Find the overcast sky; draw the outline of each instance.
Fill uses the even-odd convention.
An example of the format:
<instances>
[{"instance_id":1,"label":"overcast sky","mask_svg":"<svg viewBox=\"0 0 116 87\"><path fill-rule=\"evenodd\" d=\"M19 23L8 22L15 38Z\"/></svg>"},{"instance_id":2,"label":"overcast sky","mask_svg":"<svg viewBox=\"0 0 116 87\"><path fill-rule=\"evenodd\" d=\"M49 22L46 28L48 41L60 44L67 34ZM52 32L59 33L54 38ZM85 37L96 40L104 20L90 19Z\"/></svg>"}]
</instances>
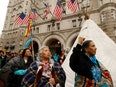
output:
<instances>
[{"instance_id":1,"label":"overcast sky","mask_svg":"<svg viewBox=\"0 0 116 87\"><path fill-rule=\"evenodd\" d=\"M1 34L3 29L4 23L6 16L7 8L9 0L0 0L0 34Z\"/></svg>"}]
</instances>

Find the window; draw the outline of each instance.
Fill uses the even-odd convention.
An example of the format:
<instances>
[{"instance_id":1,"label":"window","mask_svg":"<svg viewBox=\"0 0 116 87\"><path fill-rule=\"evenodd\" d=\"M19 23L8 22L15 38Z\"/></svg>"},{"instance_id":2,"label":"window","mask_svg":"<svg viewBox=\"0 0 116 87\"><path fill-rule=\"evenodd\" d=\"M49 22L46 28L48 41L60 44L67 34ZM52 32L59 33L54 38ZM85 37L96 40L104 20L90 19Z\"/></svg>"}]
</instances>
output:
<instances>
[{"instance_id":1,"label":"window","mask_svg":"<svg viewBox=\"0 0 116 87\"><path fill-rule=\"evenodd\" d=\"M39 32L39 27L36 28L37 32L38 34Z\"/></svg>"},{"instance_id":2,"label":"window","mask_svg":"<svg viewBox=\"0 0 116 87\"><path fill-rule=\"evenodd\" d=\"M35 27L33 27L33 32L35 32Z\"/></svg>"},{"instance_id":3,"label":"window","mask_svg":"<svg viewBox=\"0 0 116 87\"><path fill-rule=\"evenodd\" d=\"M32 29L32 33L35 33L36 31L35 27L30 28Z\"/></svg>"},{"instance_id":4,"label":"window","mask_svg":"<svg viewBox=\"0 0 116 87\"><path fill-rule=\"evenodd\" d=\"M58 23L56 24L57 30L60 30L60 23Z\"/></svg>"},{"instance_id":5,"label":"window","mask_svg":"<svg viewBox=\"0 0 116 87\"><path fill-rule=\"evenodd\" d=\"M101 16L101 21L103 22L106 18L106 14L104 13L102 13Z\"/></svg>"},{"instance_id":6,"label":"window","mask_svg":"<svg viewBox=\"0 0 116 87\"><path fill-rule=\"evenodd\" d=\"M73 27L76 27L76 20L72 20L72 23Z\"/></svg>"},{"instance_id":7,"label":"window","mask_svg":"<svg viewBox=\"0 0 116 87\"><path fill-rule=\"evenodd\" d=\"M115 19L116 18L116 14L115 10L111 10L111 18Z\"/></svg>"},{"instance_id":8,"label":"window","mask_svg":"<svg viewBox=\"0 0 116 87\"><path fill-rule=\"evenodd\" d=\"M14 28L13 27L13 23L10 24L10 29Z\"/></svg>"},{"instance_id":9,"label":"window","mask_svg":"<svg viewBox=\"0 0 116 87\"><path fill-rule=\"evenodd\" d=\"M51 25L48 25L47 27L47 31L50 31L51 29Z\"/></svg>"}]
</instances>

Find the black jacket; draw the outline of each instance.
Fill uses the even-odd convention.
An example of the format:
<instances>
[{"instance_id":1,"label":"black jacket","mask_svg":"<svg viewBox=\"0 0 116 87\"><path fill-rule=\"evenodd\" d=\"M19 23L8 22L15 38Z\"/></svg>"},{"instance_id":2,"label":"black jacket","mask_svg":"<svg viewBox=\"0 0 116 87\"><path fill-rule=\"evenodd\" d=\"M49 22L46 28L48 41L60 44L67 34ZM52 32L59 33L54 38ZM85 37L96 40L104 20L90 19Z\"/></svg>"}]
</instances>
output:
<instances>
[{"instance_id":1,"label":"black jacket","mask_svg":"<svg viewBox=\"0 0 116 87\"><path fill-rule=\"evenodd\" d=\"M89 58L82 50L82 46L78 44L77 45L73 50L73 52L70 58L70 66L72 70L78 74L86 77L90 79L94 79L93 78L91 70L92 66L94 66L94 64ZM99 65L98 66L99 68Z\"/></svg>"},{"instance_id":2,"label":"black jacket","mask_svg":"<svg viewBox=\"0 0 116 87\"><path fill-rule=\"evenodd\" d=\"M9 62L5 64L3 68L1 69L0 73L0 75L1 73L0 78L4 80L6 85L5 87L19 87L23 76L15 75L14 76L14 71L17 70L23 69L27 69L33 61L32 57L29 57L28 61L26 62L28 63L25 63L23 58L21 56L17 56L13 58L12 58Z\"/></svg>"}]
</instances>

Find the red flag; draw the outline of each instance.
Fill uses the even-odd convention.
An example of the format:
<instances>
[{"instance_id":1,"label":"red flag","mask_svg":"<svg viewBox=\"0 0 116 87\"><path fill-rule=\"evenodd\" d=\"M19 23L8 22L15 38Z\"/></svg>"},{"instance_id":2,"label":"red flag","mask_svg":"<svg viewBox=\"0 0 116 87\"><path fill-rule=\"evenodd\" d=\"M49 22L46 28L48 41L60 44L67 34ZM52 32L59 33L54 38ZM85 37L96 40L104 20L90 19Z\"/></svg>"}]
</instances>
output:
<instances>
[{"instance_id":1,"label":"red flag","mask_svg":"<svg viewBox=\"0 0 116 87\"><path fill-rule=\"evenodd\" d=\"M38 15L33 8L32 11L29 15L29 18L33 20L37 20L38 19Z\"/></svg>"},{"instance_id":2,"label":"red flag","mask_svg":"<svg viewBox=\"0 0 116 87\"><path fill-rule=\"evenodd\" d=\"M62 18L62 12L63 10L60 2L58 0L53 13L58 19L59 20L63 19Z\"/></svg>"},{"instance_id":3,"label":"red flag","mask_svg":"<svg viewBox=\"0 0 116 87\"><path fill-rule=\"evenodd\" d=\"M48 4L49 3L45 3L43 2L46 8L45 13L43 16L43 18L46 18L47 16L50 12L50 8Z\"/></svg>"},{"instance_id":4,"label":"red flag","mask_svg":"<svg viewBox=\"0 0 116 87\"><path fill-rule=\"evenodd\" d=\"M68 0L67 5L67 6L74 14L76 12L77 6L77 0Z\"/></svg>"},{"instance_id":5,"label":"red flag","mask_svg":"<svg viewBox=\"0 0 116 87\"><path fill-rule=\"evenodd\" d=\"M19 25L24 24L28 23L29 19L29 18L30 17L26 16L27 15L22 12L19 16L14 22L16 24L21 24Z\"/></svg>"}]
</instances>

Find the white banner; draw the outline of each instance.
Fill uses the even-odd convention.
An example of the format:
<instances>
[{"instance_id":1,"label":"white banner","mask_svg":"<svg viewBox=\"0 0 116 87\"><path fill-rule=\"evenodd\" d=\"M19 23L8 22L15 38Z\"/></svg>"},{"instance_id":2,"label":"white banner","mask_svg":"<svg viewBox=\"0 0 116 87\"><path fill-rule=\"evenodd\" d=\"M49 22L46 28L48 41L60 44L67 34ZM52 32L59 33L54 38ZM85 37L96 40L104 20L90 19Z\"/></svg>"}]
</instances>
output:
<instances>
[{"instance_id":1,"label":"white banner","mask_svg":"<svg viewBox=\"0 0 116 87\"><path fill-rule=\"evenodd\" d=\"M97 52L96 56L97 58L106 68L107 69L110 71L114 84L114 87L116 87L116 74L115 76L116 70L116 46L115 42L108 37L96 23L90 19L87 20L83 23L82 28L79 34L79 36L82 36L86 38L87 39L93 40L93 41L95 44L97 48ZM74 84L75 74L71 69L69 66L69 62L70 56L72 53L73 46L74 48L77 44L78 36L76 40L73 45L65 60L62 66L66 73L66 82L65 87L74 87Z\"/></svg>"}]
</instances>

